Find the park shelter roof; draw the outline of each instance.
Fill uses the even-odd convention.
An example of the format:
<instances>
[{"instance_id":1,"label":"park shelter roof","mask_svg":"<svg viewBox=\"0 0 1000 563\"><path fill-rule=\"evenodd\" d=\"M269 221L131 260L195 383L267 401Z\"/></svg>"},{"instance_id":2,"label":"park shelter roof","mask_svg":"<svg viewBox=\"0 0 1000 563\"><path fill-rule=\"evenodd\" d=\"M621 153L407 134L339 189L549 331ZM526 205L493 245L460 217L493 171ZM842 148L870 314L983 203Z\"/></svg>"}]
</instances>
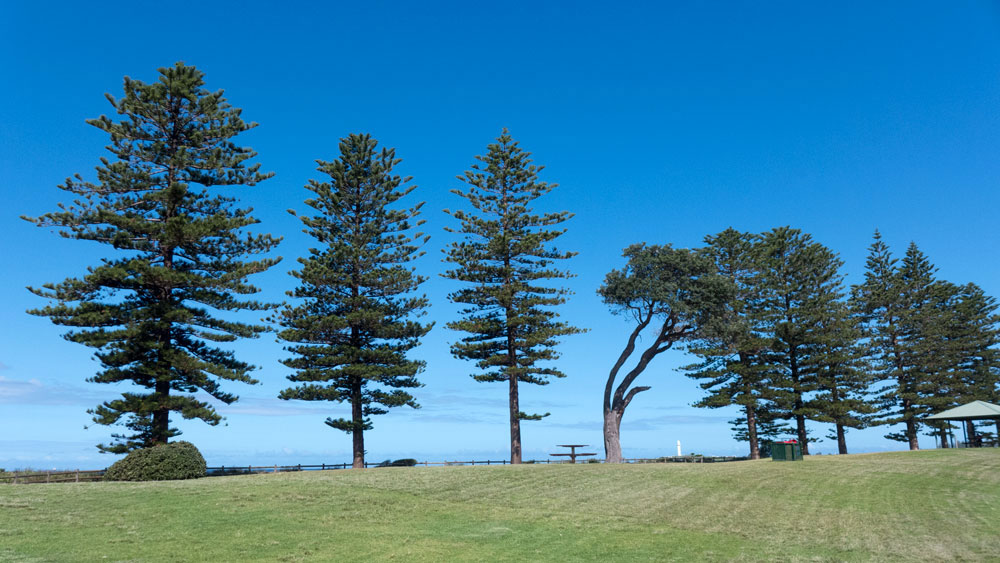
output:
<instances>
[{"instance_id":1,"label":"park shelter roof","mask_svg":"<svg viewBox=\"0 0 1000 563\"><path fill-rule=\"evenodd\" d=\"M987 419L995 419L1000 418L1000 406L982 401L977 400L967 404L959 406L928 417L927 420L964 420Z\"/></svg>"}]
</instances>

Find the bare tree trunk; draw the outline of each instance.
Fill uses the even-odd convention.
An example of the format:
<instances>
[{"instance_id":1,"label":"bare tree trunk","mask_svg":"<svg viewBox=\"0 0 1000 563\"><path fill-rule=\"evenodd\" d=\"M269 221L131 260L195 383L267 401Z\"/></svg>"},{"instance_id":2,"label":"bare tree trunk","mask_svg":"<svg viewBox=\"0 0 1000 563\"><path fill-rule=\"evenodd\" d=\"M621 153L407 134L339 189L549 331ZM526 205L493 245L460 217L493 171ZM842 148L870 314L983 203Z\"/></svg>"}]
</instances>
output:
<instances>
[{"instance_id":1,"label":"bare tree trunk","mask_svg":"<svg viewBox=\"0 0 1000 563\"><path fill-rule=\"evenodd\" d=\"M361 388L361 382L359 378L352 383L352 418L353 428L352 432L353 444L353 468L365 468L364 429L364 421Z\"/></svg>"},{"instance_id":2,"label":"bare tree trunk","mask_svg":"<svg viewBox=\"0 0 1000 563\"><path fill-rule=\"evenodd\" d=\"M805 419L804 415L795 415L797 430L797 439L800 445L802 455L809 455L808 448L808 437L805 425ZM802 402L798 398L795 403L798 405Z\"/></svg>"},{"instance_id":3,"label":"bare tree trunk","mask_svg":"<svg viewBox=\"0 0 1000 563\"><path fill-rule=\"evenodd\" d=\"M621 417L612 410L605 410L604 417L604 442L606 455L605 460L606 463L622 463L623 460L620 443L620 425Z\"/></svg>"},{"instance_id":4,"label":"bare tree trunk","mask_svg":"<svg viewBox=\"0 0 1000 563\"><path fill-rule=\"evenodd\" d=\"M974 423L970 419L965 421L968 436L969 444L966 446L976 447L979 442L977 439L977 435Z\"/></svg>"},{"instance_id":5,"label":"bare tree trunk","mask_svg":"<svg viewBox=\"0 0 1000 563\"><path fill-rule=\"evenodd\" d=\"M508 376L509 382L509 406L510 416L511 464L518 464L522 463L521 439L520 425L518 389L517 375L511 372Z\"/></svg>"},{"instance_id":6,"label":"bare tree trunk","mask_svg":"<svg viewBox=\"0 0 1000 563\"><path fill-rule=\"evenodd\" d=\"M836 428L838 447L838 452L840 455L844 455L848 453L846 442L846 435L845 430L843 424L836 424Z\"/></svg>"},{"instance_id":7,"label":"bare tree trunk","mask_svg":"<svg viewBox=\"0 0 1000 563\"><path fill-rule=\"evenodd\" d=\"M152 417L152 428L151 445L168 444L169 436L169 401L170 383L165 381L157 381L155 385L155 392L160 406L153 410Z\"/></svg>"},{"instance_id":8,"label":"bare tree trunk","mask_svg":"<svg viewBox=\"0 0 1000 563\"><path fill-rule=\"evenodd\" d=\"M650 386L641 386L631 387L636 378L643 372L654 357L672 347L674 342L683 338L690 333L691 327L687 325L678 327L676 315L672 313L664 322L650 346L643 351L635 367L628 372L616 388L615 384L619 371L634 351L636 342L641 332L652 320L654 311L651 304L649 309L630 335L626 346L610 372L605 387L603 408L604 420L605 461L609 463L621 463L623 459L620 444L620 423L626 408L637 394L649 390Z\"/></svg>"},{"instance_id":9,"label":"bare tree trunk","mask_svg":"<svg viewBox=\"0 0 1000 563\"><path fill-rule=\"evenodd\" d=\"M917 433L916 422L912 419L908 419L906 422L906 434L908 439L909 447L911 451L919 450L919 446Z\"/></svg>"},{"instance_id":10,"label":"bare tree trunk","mask_svg":"<svg viewBox=\"0 0 1000 563\"><path fill-rule=\"evenodd\" d=\"M748 433L750 445L750 460L756 460L760 459L760 454L756 423L755 409L753 405L746 405L745 409L746 413Z\"/></svg>"},{"instance_id":11,"label":"bare tree trunk","mask_svg":"<svg viewBox=\"0 0 1000 563\"><path fill-rule=\"evenodd\" d=\"M948 426L947 424L939 429L939 437L941 444L941 448L949 448L948 437Z\"/></svg>"}]
</instances>

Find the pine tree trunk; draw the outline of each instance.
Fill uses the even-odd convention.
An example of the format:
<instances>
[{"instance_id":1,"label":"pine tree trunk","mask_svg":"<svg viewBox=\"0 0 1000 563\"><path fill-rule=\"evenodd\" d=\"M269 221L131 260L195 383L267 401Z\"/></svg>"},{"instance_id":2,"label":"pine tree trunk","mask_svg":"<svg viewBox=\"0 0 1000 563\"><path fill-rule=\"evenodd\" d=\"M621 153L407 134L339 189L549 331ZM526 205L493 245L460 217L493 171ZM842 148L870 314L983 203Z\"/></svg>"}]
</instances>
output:
<instances>
[{"instance_id":1,"label":"pine tree trunk","mask_svg":"<svg viewBox=\"0 0 1000 563\"><path fill-rule=\"evenodd\" d=\"M512 326L515 314L511 306L506 306L507 344L507 361L509 388L509 401L511 464L522 464L521 436L520 427L520 415L517 372L516 341ZM508 257L505 261L505 266L509 268L510 261ZM509 278L505 283L510 284Z\"/></svg>"},{"instance_id":2,"label":"pine tree trunk","mask_svg":"<svg viewBox=\"0 0 1000 563\"><path fill-rule=\"evenodd\" d=\"M974 423L970 419L965 421L969 443L968 442L967 446L972 447L976 447L977 441L977 435Z\"/></svg>"},{"instance_id":3,"label":"pine tree trunk","mask_svg":"<svg viewBox=\"0 0 1000 563\"><path fill-rule=\"evenodd\" d=\"M604 415L604 426L603 430L605 446L605 463L622 463L623 461L620 443L620 426L621 416L613 410L605 410Z\"/></svg>"},{"instance_id":4,"label":"pine tree trunk","mask_svg":"<svg viewBox=\"0 0 1000 563\"><path fill-rule=\"evenodd\" d=\"M846 435L845 430L843 424L836 424L836 428L838 447L838 452L840 455L844 455L848 453L846 442Z\"/></svg>"},{"instance_id":5,"label":"pine tree trunk","mask_svg":"<svg viewBox=\"0 0 1000 563\"><path fill-rule=\"evenodd\" d=\"M800 413L804 407L802 392L799 387L800 383L797 356L794 349L790 353L790 361L791 377L793 382L795 395L794 408L796 413ZM805 423L805 416L801 414L796 414L797 439L800 445L802 456L809 455L808 448L808 438ZM787 307L791 306L786 304Z\"/></svg>"},{"instance_id":6,"label":"pine tree trunk","mask_svg":"<svg viewBox=\"0 0 1000 563\"><path fill-rule=\"evenodd\" d=\"M365 456L363 428L364 424L361 384L360 378L356 378L352 385L352 416L353 428L352 432L353 444L353 468L365 468Z\"/></svg>"},{"instance_id":7,"label":"pine tree trunk","mask_svg":"<svg viewBox=\"0 0 1000 563\"><path fill-rule=\"evenodd\" d=\"M912 419L908 419L906 422L906 434L908 439L909 447L911 451L919 450L918 438L917 433L916 422Z\"/></svg>"},{"instance_id":8,"label":"pine tree trunk","mask_svg":"<svg viewBox=\"0 0 1000 563\"><path fill-rule=\"evenodd\" d=\"M152 427L151 446L167 443L169 438L168 434L169 432L169 396L170 386L169 382L163 381L158 381L155 385L155 391L157 400L161 406L153 410L152 418Z\"/></svg>"},{"instance_id":9,"label":"pine tree trunk","mask_svg":"<svg viewBox=\"0 0 1000 563\"><path fill-rule=\"evenodd\" d=\"M805 415L795 415L797 430L797 438L801 448L802 455L809 455L808 448L808 438L805 423ZM797 399L796 402L797 408L801 408L801 399Z\"/></svg>"},{"instance_id":10,"label":"pine tree trunk","mask_svg":"<svg viewBox=\"0 0 1000 563\"><path fill-rule=\"evenodd\" d=\"M522 461L521 440L518 389L518 385L517 376L512 373L508 375L509 383L509 393L511 456L511 464L520 464Z\"/></svg>"},{"instance_id":11,"label":"pine tree trunk","mask_svg":"<svg viewBox=\"0 0 1000 563\"><path fill-rule=\"evenodd\" d=\"M941 448L949 448L948 437L948 426L943 426L939 431L939 436L941 444Z\"/></svg>"},{"instance_id":12,"label":"pine tree trunk","mask_svg":"<svg viewBox=\"0 0 1000 563\"><path fill-rule=\"evenodd\" d=\"M759 442L758 442L755 411L753 405L746 405L745 409L747 420L747 425L750 447L750 460L756 460L760 459Z\"/></svg>"}]
</instances>

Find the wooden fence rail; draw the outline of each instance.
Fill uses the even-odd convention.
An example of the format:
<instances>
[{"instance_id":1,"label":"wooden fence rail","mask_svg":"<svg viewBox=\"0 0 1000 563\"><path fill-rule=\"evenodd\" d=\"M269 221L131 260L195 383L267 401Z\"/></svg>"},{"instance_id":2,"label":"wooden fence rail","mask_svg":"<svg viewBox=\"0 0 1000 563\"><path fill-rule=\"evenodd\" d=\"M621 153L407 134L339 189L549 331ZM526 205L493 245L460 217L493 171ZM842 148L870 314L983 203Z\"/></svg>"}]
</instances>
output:
<instances>
[{"instance_id":1,"label":"wooden fence rail","mask_svg":"<svg viewBox=\"0 0 1000 563\"><path fill-rule=\"evenodd\" d=\"M105 473L105 469L100 470L49 471L40 472L0 472L0 483L15 484L50 483L100 481Z\"/></svg>"},{"instance_id":2,"label":"wooden fence rail","mask_svg":"<svg viewBox=\"0 0 1000 563\"><path fill-rule=\"evenodd\" d=\"M95 470L56 471L34 472L0 472L0 483L15 484L82 482L101 480L106 470ZM245 475L251 474L349 469L353 466L349 462L338 464L306 464L254 466L229 466L207 467L207 476ZM622 460L626 463L710 463L740 461L748 459L747 457L730 456L671 456L656 458L629 458ZM420 467L472 466L486 466L509 465L509 460L446 460L442 461L419 461L412 465ZM527 460L523 464L565 464L570 462L564 460L543 459L539 460ZM392 464L370 462L365 464L365 468L388 467ZM589 460L578 464L601 463L604 460Z\"/></svg>"}]
</instances>

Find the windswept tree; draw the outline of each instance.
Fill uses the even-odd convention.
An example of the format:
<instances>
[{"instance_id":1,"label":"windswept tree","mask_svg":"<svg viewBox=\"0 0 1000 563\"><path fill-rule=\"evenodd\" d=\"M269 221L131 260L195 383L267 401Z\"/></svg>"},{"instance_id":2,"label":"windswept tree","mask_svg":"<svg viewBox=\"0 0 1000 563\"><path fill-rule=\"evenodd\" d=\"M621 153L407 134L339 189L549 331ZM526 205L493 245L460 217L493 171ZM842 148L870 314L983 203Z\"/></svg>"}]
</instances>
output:
<instances>
[{"instance_id":1,"label":"windswept tree","mask_svg":"<svg viewBox=\"0 0 1000 563\"><path fill-rule=\"evenodd\" d=\"M231 196L214 193L216 187L252 186L272 175L259 171L260 165L249 162L257 153L234 143L233 138L257 125L242 121L241 110L230 106L221 92L204 90L203 72L179 62L173 67L159 69L159 81L148 84L125 77L123 98L106 95L120 118L102 116L87 122L110 135L110 158L102 158L95 183L76 175L59 187L77 199L54 212L27 219L40 226L55 228L65 237L108 245L109 256L80 276L29 290L56 303L29 313L49 317L56 324L71 327L65 338L93 348L102 370L88 381L100 383L130 383L138 387L89 411L98 425L124 424L131 433L115 434L113 444L97 446L104 452L121 453L166 442L181 432L171 426L171 413L215 425L222 419L211 404L191 395L200 391L228 405L238 397L222 389L221 381L257 382L249 375L254 368L217 344L257 335L267 327L220 318L219 311L262 310L269 306L243 297L258 291L246 278L271 267L279 259L246 260L247 256L269 252L281 240L268 235L251 235L244 229L259 222Z\"/></svg>"},{"instance_id":2,"label":"windswept tree","mask_svg":"<svg viewBox=\"0 0 1000 563\"><path fill-rule=\"evenodd\" d=\"M606 462L621 463L620 426L625 410L637 394L649 390L651 386L633 386L634 382L646 369L654 358L677 343L691 338L715 316L724 313L726 303L731 302L732 285L723 277L718 275L711 259L696 251L656 245L637 244L626 248L623 254L627 261L624 268L609 273L598 293L614 314L626 316L637 323L627 339L625 347L609 373L603 396L603 427ZM630 370L618 381L619 373L635 352L640 339L647 331L651 337Z\"/></svg>"},{"instance_id":3,"label":"windswept tree","mask_svg":"<svg viewBox=\"0 0 1000 563\"><path fill-rule=\"evenodd\" d=\"M555 348L560 337L582 331L559 320L554 307L565 303L571 290L553 285L552 281L573 277L569 272L556 267L556 262L570 258L577 253L560 251L551 244L566 231L557 227L572 216L568 211L534 214L533 203L558 185L537 180L542 167L533 165L529 153L522 150L504 128L496 143L488 145L486 156L477 156L478 163L458 179L466 183L468 190L451 190L466 200L471 210L444 210L461 223L459 229L446 229L463 237L447 248L445 261L456 266L443 276L465 283L465 287L448 295L451 300L464 306L461 319L447 324L448 328L468 334L450 347L454 357L474 361L479 371L471 375L479 382L503 382L508 384L511 463L520 463L522 459L520 420L537 420L547 415L527 414L519 409L519 383L543 385L552 377L566 376L549 362L560 357Z\"/></svg>"},{"instance_id":4,"label":"windswept tree","mask_svg":"<svg viewBox=\"0 0 1000 563\"><path fill-rule=\"evenodd\" d=\"M406 357L433 325L418 322L428 304L426 297L414 293L425 279L408 264L423 254L418 248L430 238L413 230L424 222L416 220L423 202L410 207L398 207L397 202L417 187L391 172L399 162L393 149L377 149L377 141L369 135L352 134L340 141L340 156L332 162L318 161L319 171L329 176L329 181L310 180L306 188L316 195L304 202L317 213L299 216L305 231L320 244L299 261L303 268L292 273L301 283L288 294L297 301L281 310L279 338L291 344L285 348L294 356L281 362L296 371L288 378L299 385L281 391L280 399L345 402L351 405L351 418L327 418L326 424L353 436L353 467L364 467L364 431L372 429L371 415L387 414L389 408L402 406L419 407L414 397L406 390L422 386L416 378L426 363Z\"/></svg>"},{"instance_id":5,"label":"windswept tree","mask_svg":"<svg viewBox=\"0 0 1000 563\"><path fill-rule=\"evenodd\" d=\"M749 442L750 459L760 459L758 428L759 417L769 418L769 430L783 428L773 423L771 398L764 353L769 349L770 339L763 323L760 272L755 260L754 247L757 236L730 228L704 239L707 245L702 251L712 262L718 275L728 281L732 290L716 315L708 318L697 335L687 347L687 351L699 358L698 362L684 368L687 376L704 381L699 385L709 393L693 406L700 407L717 408L735 405L742 409L744 418L734 421L737 439Z\"/></svg>"}]
</instances>

